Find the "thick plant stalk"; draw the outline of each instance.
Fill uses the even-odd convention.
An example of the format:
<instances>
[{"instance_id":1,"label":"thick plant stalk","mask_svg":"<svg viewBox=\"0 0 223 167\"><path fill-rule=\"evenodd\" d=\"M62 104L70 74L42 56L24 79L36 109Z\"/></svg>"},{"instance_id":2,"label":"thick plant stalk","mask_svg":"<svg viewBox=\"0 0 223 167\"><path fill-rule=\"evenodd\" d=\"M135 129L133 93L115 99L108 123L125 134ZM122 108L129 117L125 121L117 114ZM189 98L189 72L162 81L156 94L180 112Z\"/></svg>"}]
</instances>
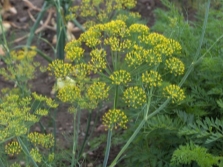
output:
<instances>
[{"instance_id":1,"label":"thick plant stalk","mask_svg":"<svg viewBox=\"0 0 223 167\"><path fill-rule=\"evenodd\" d=\"M64 60L64 51L66 39L66 30L64 16L67 12L65 11L67 10L65 6L67 6L64 3L58 0L57 1L55 4L57 12L57 16L56 29L57 39L56 54L56 58L62 60Z\"/></svg>"},{"instance_id":2,"label":"thick plant stalk","mask_svg":"<svg viewBox=\"0 0 223 167\"><path fill-rule=\"evenodd\" d=\"M139 125L127 142L123 147L111 164L109 167L114 167L117 163L119 159L124 152L135 138L140 131L141 129L148 120L163 110L170 101L170 99L167 99L159 108L152 113L145 117L144 118ZM194 67L195 62L198 61L200 52L204 37L206 27L207 23L209 10L210 6L210 0L208 0L204 21L204 23L202 28L202 32L200 40L198 49L195 56L194 60L187 71L179 84L179 86L182 86L193 69ZM148 113L148 111L145 112ZM147 105L149 105L148 103Z\"/></svg>"},{"instance_id":3,"label":"thick plant stalk","mask_svg":"<svg viewBox=\"0 0 223 167\"><path fill-rule=\"evenodd\" d=\"M108 160L110 152L111 144L112 130L108 130L107 141L106 149L105 154L104 162L103 163L103 167L106 167L107 165Z\"/></svg>"}]
</instances>

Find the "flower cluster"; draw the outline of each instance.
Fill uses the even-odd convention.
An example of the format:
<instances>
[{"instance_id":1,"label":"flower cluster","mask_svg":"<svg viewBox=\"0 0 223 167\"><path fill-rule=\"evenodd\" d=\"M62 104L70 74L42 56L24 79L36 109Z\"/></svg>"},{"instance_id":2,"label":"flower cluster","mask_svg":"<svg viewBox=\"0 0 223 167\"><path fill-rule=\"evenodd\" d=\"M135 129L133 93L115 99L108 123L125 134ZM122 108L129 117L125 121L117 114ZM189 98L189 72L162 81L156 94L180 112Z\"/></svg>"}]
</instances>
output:
<instances>
[{"instance_id":1,"label":"flower cluster","mask_svg":"<svg viewBox=\"0 0 223 167\"><path fill-rule=\"evenodd\" d=\"M129 67L134 66L132 67L136 67L135 68L141 65L144 61L144 57L148 55L148 51L143 48L143 47L136 45L134 45L133 48L133 50L127 53L125 59L125 60Z\"/></svg>"},{"instance_id":2,"label":"flower cluster","mask_svg":"<svg viewBox=\"0 0 223 167\"><path fill-rule=\"evenodd\" d=\"M116 37L108 37L110 38L106 38L104 41L105 46L106 45L110 45L112 51L123 52L126 50L124 49L129 49L131 46L132 45L130 40L128 40L120 41L122 40Z\"/></svg>"},{"instance_id":3,"label":"flower cluster","mask_svg":"<svg viewBox=\"0 0 223 167\"><path fill-rule=\"evenodd\" d=\"M25 48L22 50L15 51L11 51L9 55L4 58L4 62L7 64L6 68L1 68L0 73L4 78L6 80L12 81L16 84L17 84L22 87L23 86L27 85L28 80L32 79L35 77L34 73L36 68L40 66L40 63L34 61L33 59L37 52L36 53L35 47L32 47L30 50L26 48Z\"/></svg>"},{"instance_id":4,"label":"flower cluster","mask_svg":"<svg viewBox=\"0 0 223 167\"><path fill-rule=\"evenodd\" d=\"M107 83L101 82L94 82L93 84L88 87L87 92L87 96L88 96L90 100L94 100L98 101L99 100L103 100L107 98L108 96L109 87L105 84Z\"/></svg>"},{"instance_id":5,"label":"flower cluster","mask_svg":"<svg viewBox=\"0 0 223 167\"><path fill-rule=\"evenodd\" d=\"M69 102L71 103L77 101L81 96L81 91L79 87L75 85L68 85L64 87L60 89L59 89L57 97L63 102Z\"/></svg>"},{"instance_id":6,"label":"flower cluster","mask_svg":"<svg viewBox=\"0 0 223 167\"><path fill-rule=\"evenodd\" d=\"M74 71L72 72L74 76L82 79L85 78L89 73L90 75L91 67L89 64L81 63L79 64L74 65Z\"/></svg>"},{"instance_id":7,"label":"flower cluster","mask_svg":"<svg viewBox=\"0 0 223 167\"><path fill-rule=\"evenodd\" d=\"M5 147L5 151L8 155L12 155L12 156L20 153L22 149L21 148L20 144L16 141L12 141L12 142L7 143Z\"/></svg>"},{"instance_id":8,"label":"flower cluster","mask_svg":"<svg viewBox=\"0 0 223 167\"><path fill-rule=\"evenodd\" d=\"M127 128L126 124L128 121L128 119L124 112L118 109L112 109L114 110L110 110L104 114L102 118L103 124L104 125L110 130L113 130L113 128L117 129L119 127L126 129Z\"/></svg>"},{"instance_id":9,"label":"flower cluster","mask_svg":"<svg viewBox=\"0 0 223 167\"><path fill-rule=\"evenodd\" d=\"M37 148L33 148L32 150L31 148L30 154L35 162L36 162L40 163L42 160L42 156Z\"/></svg>"},{"instance_id":10,"label":"flower cluster","mask_svg":"<svg viewBox=\"0 0 223 167\"><path fill-rule=\"evenodd\" d=\"M95 31L95 29L91 28L89 30L82 34L81 33L80 39L82 42L86 42L85 43L88 47L93 48L100 44L101 43L100 36L101 38L101 33L99 31Z\"/></svg>"},{"instance_id":11,"label":"flower cluster","mask_svg":"<svg viewBox=\"0 0 223 167\"><path fill-rule=\"evenodd\" d=\"M124 70L118 70L120 71L115 71L112 75L111 74L109 78L112 80L112 84L118 85L122 84L126 84L131 81L131 77L130 73Z\"/></svg>"},{"instance_id":12,"label":"flower cluster","mask_svg":"<svg viewBox=\"0 0 223 167\"><path fill-rule=\"evenodd\" d=\"M172 103L176 103L180 102L185 99L185 95L183 90L177 85L172 84L170 85L165 87L163 91L165 97L167 97L167 98L172 100Z\"/></svg>"},{"instance_id":13,"label":"flower cluster","mask_svg":"<svg viewBox=\"0 0 223 167\"><path fill-rule=\"evenodd\" d=\"M43 134L35 132L32 132L28 134L28 138L30 142L34 144L35 146L39 145L45 148L51 148L54 144L54 138L52 134Z\"/></svg>"},{"instance_id":14,"label":"flower cluster","mask_svg":"<svg viewBox=\"0 0 223 167\"><path fill-rule=\"evenodd\" d=\"M161 86L162 79L160 74L157 72L152 70L148 72L147 71L143 73L142 74L142 82L146 84L147 86L147 83L149 87L154 87Z\"/></svg>"},{"instance_id":15,"label":"flower cluster","mask_svg":"<svg viewBox=\"0 0 223 167\"><path fill-rule=\"evenodd\" d=\"M48 107L53 108L57 108L58 107L58 103L57 103L51 98L38 94L35 92L33 92L32 95L34 99L40 102L45 102Z\"/></svg>"},{"instance_id":16,"label":"flower cluster","mask_svg":"<svg viewBox=\"0 0 223 167\"><path fill-rule=\"evenodd\" d=\"M67 59L72 62L77 61L75 62L79 62L80 60L83 56L84 50L80 47L69 47L69 50L68 47L65 48L66 54L66 59Z\"/></svg>"},{"instance_id":17,"label":"flower cluster","mask_svg":"<svg viewBox=\"0 0 223 167\"><path fill-rule=\"evenodd\" d=\"M123 94L124 97L123 98L125 102L129 107L138 108L145 104L146 102L146 95L145 91L141 88L137 86L133 86L135 87L130 87L125 90Z\"/></svg>"},{"instance_id":18,"label":"flower cluster","mask_svg":"<svg viewBox=\"0 0 223 167\"><path fill-rule=\"evenodd\" d=\"M49 64L47 69L49 69L47 70L51 72L50 73L55 75L56 78L65 78L65 77L70 75L73 69L72 65L68 63L66 63L62 60L57 59L55 60L50 64Z\"/></svg>"},{"instance_id":19,"label":"flower cluster","mask_svg":"<svg viewBox=\"0 0 223 167\"><path fill-rule=\"evenodd\" d=\"M32 46L31 49L24 48L23 50L20 50L16 52L17 51L12 51L10 52L10 56L15 60L19 60L28 59L32 60L36 55L37 54L36 49L36 47L34 46Z\"/></svg>"},{"instance_id":20,"label":"flower cluster","mask_svg":"<svg viewBox=\"0 0 223 167\"><path fill-rule=\"evenodd\" d=\"M105 50L101 49L95 49L90 52L91 59L89 63L90 66L94 72L95 73L99 72L97 71L101 72L101 70L105 69L107 64L106 61L106 54Z\"/></svg>"},{"instance_id":21,"label":"flower cluster","mask_svg":"<svg viewBox=\"0 0 223 167\"><path fill-rule=\"evenodd\" d=\"M104 31L108 36L119 37L124 37L129 35L129 30L128 32L127 25L125 24L126 23L120 20L115 20L110 22L109 22L105 24L104 25Z\"/></svg>"},{"instance_id":22,"label":"flower cluster","mask_svg":"<svg viewBox=\"0 0 223 167\"><path fill-rule=\"evenodd\" d=\"M185 68L184 63L179 59L174 57L170 57L172 58L167 59L165 63L165 65L166 69L167 69L176 76L178 75L182 75L184 72Z\"/></svg>"},{"instance_id":23,"label":"flower cluster","mask_svg":"<svg viewBox=\"0 0 223 167\"><path fill-rule=\"evenodd\" d=\"M137 24L132 24L129 28L129 33L132 35L136 34L140 36L144 36L149 35L149 27L145 25L141 24L139 24L135 23Z\"/></svg>"}]
</instances>

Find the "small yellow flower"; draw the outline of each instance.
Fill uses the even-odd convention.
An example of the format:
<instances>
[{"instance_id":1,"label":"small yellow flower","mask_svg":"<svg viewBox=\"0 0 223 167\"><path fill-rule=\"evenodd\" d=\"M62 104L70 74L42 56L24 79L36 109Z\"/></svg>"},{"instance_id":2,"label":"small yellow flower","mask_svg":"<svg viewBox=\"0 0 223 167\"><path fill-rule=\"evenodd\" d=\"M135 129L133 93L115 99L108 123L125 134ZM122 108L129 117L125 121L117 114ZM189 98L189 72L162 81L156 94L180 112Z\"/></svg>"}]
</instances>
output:
<instances>
[{"instance_id":1,"label":"small yellow flower","mask_svg":"<svg viewBox=\"0 0 223 167\"><path fill-rule=\"evenodd\" d=\"M94 27L93 27L89 29L85 32L81 34L80 39L82 42L86 42L85 43L88 47L93 48L100 44L101 42L101 33L98 29L98 31L95 31Z\"/></svg>"},{"instance_id":2,"label":"small yellow flower","mask_svg":"<svg viewBox=\"0 0 223 167\"><path fill-rule=\"evenodd\" d=\"M127 25L125 24L126 23L120 20L113 20L115 21L111 21L105 24L104 26L104 30L107 35L108 33L108 36L124 37L129 34L129 33L127 29Z\"/></svg>"},{"instance_id":3,"label":"small yellow flower","mask_svg":"<svg viewBox=\"0 0 223 167\"><path fill-rule=\"evenodd\" d=\"M53 161L55 157L54 153L50 153L48 156L48 160L49 162L53 162Z\"/></svg>"},{"instance_id":4,"label":"small yellow flower","mask_svg":"<svg viewBox=\"0 0 223 167\"><path fill-rule=\"evenodd\" d=\"M41 163L40 162L42 161L42 157L38 149L31 149L30 154L35 162Z\"/></svg>"},{"instance_id":5,"label":"small yellow flower","mask_svg":"<svg viewBox=\"0 0 223 167\"><path fill-rule=\"evenodd\" d=\"M34 99L41 102L41 101L45 101L46 99L47 98L43 96L39 94L38 94L35 92L33 92L32 95Z\"/></svg>"},{"instance_id":6,"label":"small yellow flower","mask_svg":"<svg viewBox=\"0 0 223 167\"><path fill-rule=\"evenodd\" d=\"M143 47L136 45L134 45L133 48L133 50L127 53L125 59L125 60L128 65L128 66L132 66L136 68L137 67L141 65L144 61L144 57L148 55L148 51L143 48Z\"/></svg>"},{"instance_id":7,"label":"small yellow flower","mask_svg":"<svg viewBox=\"0 0 223 167\"><path fill-rule=\"evenodd\" d=\"M108 96L109 87L105 84L107 83L101 82L94 82L87 90L87 94L90 100L103 100L107 98Z\"/></svg>"},{"instance_id":8,"label":"small yellow flower","mask_svg":"<svg viewBox=\"0 0 223 167\"><path fill-rule=\"evenodd\" d=\"M28 138L30 142L32 142L35 146L40 145L45 148L51 148L54 144L54 138L52 134L43 134L35 132L32 132L28 134Z\"/></svg>"},{"instance_id":9,"label":"small yellow flower","mask_svg":"<svg viewBox=\"0 0 223 167\"><path fill-rule=\"evenodd\" d=\"M129 27L129 31L131 34L144 35L149 35L149 27L145 25L136 23L134 24L133 24Z\"/></svg>"},{"instance_id":10,"label":"small yellow flower","mask_svg":"<svg viewBox=\"0 0 223 167\"><path fill-rule=\"evenodd\" d=\"M77 101L81 96L81 92L80 88L75 85L68 85L60 89L59 90L57 96L62 102L68 102L72 103L73 102L77 102Z\"/></svg>"},{"instance_id":11,"label":"small yellow flower","mask_svg":"<svg viewBox=\"0 0 223 167\"><path fill-rule=\"evenodd\" d=\"M79 62L83 56L84 54L84 49L83 49L80 47L71 47L73 48L69 48L69 50L65 48L66 54L66 59L67 59L72 62L76 61L74 62Z\"/></svg>"},{"instance_id":12,"label":"small yellow flower","mask_svg":"<svg viewBox=\"0 0 223 167\"><path fill-rule=\"evenodd\" d=\"M162 80L161 75L157 72L152 70L148 72L147 71L143 73L142 74L142 82L146 84L148 84L149 87L156 87L161 85Z\"/></svg>"},{"instance_id":13,"label":"small yellow flower","mask_svg":"<svg viewBox=\"0 0 223 167\"><path fill-rule=\"evenodd\" d=\"M172 103L176 103L181 101L185 99L186 97L183 90L177 85L173 84L172 85L166 86L163 91L164 96L167 97L167 98L172 100Z\"/></svg>"},{"instance_id":14,"label":"small yellow flower","mask_svg":"<svg viewBox=\"0 0 223 167\"><path fill-rule=\"evenodd\" d=\"M70 75L73 70L73 69L72 65L68 63L64 63L63 60L59 60L58 59L54 60L51 64L50 63L47 69L49 70L51 74L54 74L56 78L65 78L65 77Z\"/></svg>"},{"instance_id":15,"label":"small yellow flower","mask_svg":"<svg viewBox=\"0 0 223 167\"><path fill-rule=\"evenodd\" d=\"M112 80L112 84L118 85L122 84L126 84L131 81L131 77L130 73L124 70L118 70L120 71L115 71L112 75L111 74L109 78Z\"/></svg>"},{"instance_id":16,"label":"small yellow flower","mask_svg":"<svg viewBox=\"0 0 223 167\"><path fill-rule=\"evenodd\" d=\"M74 67L75 71L74 69L74 74L73 74L75 77L83 79L84 78L89 74L90 74L91 69L92 70L90 65L89 64L81 63L80 64L76 64Z\"/></svg>"},{"instance_id":17,"label":"small yellow flower","mask_svg":"<svg viewBox=\"0 0 223 167\"><path fill-rule=\"evenodd\" d=\"M39 108L39 109L36 110L35 113L36 114L40 116L44 116L48 115L48 110Z\"/></svg>"},{"instance_id":18,"label":"small yellow flower","mask_svg":"<svg viewBox=\"0 0 223 167\"><path fill-rule=\"evenodd\" d=\"M156 51L157 50L150 49L148 51L147 49L147 54L144 54L143 57L145 62L149 64L149 66L157 65L162 62L162 54Z\"/></svg>"},{"instance_id":19,"label":"small yellow flower","mask_svg":"<svg viewBox=\"0 0 223 167\"><path fill-rule=\"evenodd\" d=\"M8 155L12 155L12 156L16 154L19 154L21 151L22 150L20 145L17 141L13 141L9 143L5 146L5 151Z\"/></svg>"},{"instance_id":20,"label":"small yellow flower","mask_svg":"<svg viewBox=\"0 0 223 167\"><path fill-rule=\"evenodd\" d=\"M175 76L184 74L185 67L183 62L179 59L174 57L170 57L172 58L167 59L165 63L165 68L171 73L175 75Z\"/></svg>"},{"instance_id":21,"label":"small yellow flower","mask_svg":"<svg viewBox=\"0 0 223 167\"><path fill-rule=\"evenodd\" d=\"M130 87L125 90L123 94L124 97L123 98L125 102L129 107L138 108L143 106L146 102L146 95L145 91L141 88L137 86L133 86L135 87Z\"/></svg>"},{"instance_id":22,"label":"small yellow flower","mask_svg":"<svg viewBox=\"0 0 223 167\"><path fill-rule=\"evenodd\" d=\"M118 109L112 109L114 110L109 110L108 112L103 115L102 119L103 125L105 125L109 130L113 130L113 128L117 129L119 127L125 129L127 128L126 124L128 121L128 119L124 112Z\"/></svg>"},{"instance_id":23,"label":"small yellow flower","mask_svg":"<svg viewBox=\"0 0 223 167\"><path fill-rule=\"evenodd\" d=\"M90 67L93 67L91 68L93 72L94 70L94 73L97 73L98 71L100 72L104 69L105 69L107 64L106 61L105 56L106 58L106 51L102 49L95 49L90 52L91 59L89 63Z\"/></svg>"}]
</instances>

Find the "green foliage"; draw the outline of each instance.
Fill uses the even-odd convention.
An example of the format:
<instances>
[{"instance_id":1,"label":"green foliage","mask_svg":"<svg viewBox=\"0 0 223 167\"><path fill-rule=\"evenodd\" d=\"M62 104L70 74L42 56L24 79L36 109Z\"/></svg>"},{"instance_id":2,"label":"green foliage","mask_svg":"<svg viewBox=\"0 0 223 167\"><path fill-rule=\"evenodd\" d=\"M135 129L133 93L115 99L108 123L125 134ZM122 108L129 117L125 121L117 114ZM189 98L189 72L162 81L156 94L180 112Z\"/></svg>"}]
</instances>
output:
<instances>
[{"instance_id":1,"label":"green foliage","mask_svg":"<svg viewBox=\"0 0 223 167\"><path fill-rule=\"evenodd\" d=\"M179 131L179 135L186 136L192 136L189 138L194 139L195 142L197 138L198 139L203 139L204 143L205 144L209 144L218 141L222 143L223 133L223 121L216 118L214 121L214 119L209 117L206 117L202 120L197 119L195 123L194 123L184 127Z\"/></svg>"},{"instance_id":2,"label":"green foliage","mask_svg":"<svg viewBox=\"0 0 223 167\"><path fill-rule=\"evenodd\" d=\"M206 152L208 151L207 149L193 143L191 142L183 146L182 145L176 150L175 150L171 159L171 166L178 166L194 164L195 161L199 166L200 167L211 167L214 165L220 166L220 161L222 161L222 158L217 156L215 156L209 153Z\"/></svg>"}]
</instances>

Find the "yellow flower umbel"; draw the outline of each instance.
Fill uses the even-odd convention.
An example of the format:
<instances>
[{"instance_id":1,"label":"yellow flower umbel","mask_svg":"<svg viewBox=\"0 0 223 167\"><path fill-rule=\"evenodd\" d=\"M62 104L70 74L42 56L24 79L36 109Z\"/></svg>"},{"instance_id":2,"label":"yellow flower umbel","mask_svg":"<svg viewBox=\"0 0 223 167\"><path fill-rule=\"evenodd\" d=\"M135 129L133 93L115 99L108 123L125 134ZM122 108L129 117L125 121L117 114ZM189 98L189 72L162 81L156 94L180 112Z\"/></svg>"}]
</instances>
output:
<instances>
[{"instance_id":1,"label":"yellow flower umbel","mask_svg":"<svg viewBox=\"0 0 223 167\"><path fill-rule=\"evenodd\" d=\"M68 50L68 47L65 47L66 55L66 59L72 62L79 62L81 58L82 58L84 53L84 49L83 49L80 47L74 46L76 47L72 47L71 49L71 46Z\"/></svg>"},{"instance_id":2,"label":"yellow flower umbel","mask_svg":"<svg viewBox=\"0 0 223 167\"><path fill-rule=\"evenodd\" d=\"M109 45L110 46L112 51L115 52L125 52L125 50L130 48L131 46L132 45L130 40L126 40L120 41L122 40L116 37L108 37L110 38L106 38L104 41L104 44L107 45Z\"/></svg>"},{"instance_id":3,"label":"yellow flower umbel","mask_svg":"<svg viewBox=\"0 0 223 167\"><path fill-rule=\"evenodd\" d=\"M165 87L163 91L164 96L167 97L167 98L172 100L172 103L176 103L180 102L185 99L185 95L183 90L177 85L173 84L170 85Z\"/></svg>"},{"instance_id":4,"label":"yellow flower umbel","mask_svg":"<svg viewBox=\"0 0 223 167\"><path fill-rule=\"evenodd\" d=\"M147 84L149 88L154 87L161 86L162 79L161 76L158 72L152 70L148 72L147 71L143 73L142 74L142 82L146 84L146 86Z\"/></svg>"},{"instance_id":5,"label":"yellow flower umbel","mask_svg":"<svg viewBox=\"0 0 223 167\"><path fill-rule=\"evenodd\" d=\"M64 78L69 75L70 75L73 70L73 69L72 65L68 63L64 63L64 61L62 60L57 59L55 60L50 64L49 65L47 69L49 70L51 74L54 74L56 78Z\"/></svg>"},{"instance_id":6,"label":"yellow flower umbel","mask_svg":"<svg viewBox=\"0 0 223 167\"><path fill-rule=\"evenodd\" d=\"M75 85L68 85L64 87L60 89L59 89L57 97L63 102L68 102L72 103L73 102L77 102L78 99L81 98L81 91L79 87Z\"/></svg>"},{"instance_id":7,"label":"yellow flower umbel","mask_svg":"<svg viewBox=\"0 0 223 167\"><path fill-rule=\"evenodd\" d=\"M183 62L179 59L174 57L170 57L172 58L167 59L165 63L165 67L168 71L176 76L184 74L185 67Z\"/></svg>"},{"instance_id":8,"label":"yellow flower umbel","mask_svg":"<svg viewBox=\"0 0 223 167\"><path fill-rule=\"evenodd\" d=\"M141 88L137 86L133 86L135 87L130 87L125 90L123 94L124 97L123 98L125 102L129 107L138 108L143 106L146 102L146 95L145 91Z\"/></svg>"},{"instance_id":9,"label":"yellow flower umbel","mask_svg":"<svg viewBox=\"0 0 223 167\"><path fill-rule=\"evenodd\" d=\"M91 60L90 59L89 65L94 73L100 72L104 69L105 69L107 64L106 61L106 51L103 49L95 49L90 52Z\"/></svg>"},{"instance_id":10,"label":"yellow flower umbel","mask_svg":"<svg viewBox=\"0 0 223 167\"><path fill-rule=\"evenodd\" d=\"M98 101L99 100L103 100L107 98L108 96L109 87L105 84L107 83L101 82L94 82L92 85L91 84L87 90L87 95L90 100L94 100Z\"/></svg>"},{"instance_id":11,"label":"yellow flower umbel","mask_svg":"<svg viewBox=\"0 0 223 167\"><path fill-rule=\"evenodd\" d=\"M113 37L124 37L129 35L129 30L128 32L127 25L125 24L126 23L120 20L113 20L115 21L111 21L105 24L104 25L104 30L107 35Z\"/></svg>"},{"instance_id":12,"label":"yellow flower umbel","mask_svg":"<svg viewBox=\"0 0 223 167\"><path fill-rule=\"evenodd\" d=\"M95 29L91 28L90 29L82 34L81 33L80 40L85 43L88 47L93 48L94 48L101 43L101 35L100 31L96 31Z\"/></svg>"},{"instance_id":13,"label":"yellow flower umbel","mask_svg":"<svg viewBox=\"0 0 223 167\"><path fill-rule=\"evenodd\" d=\"M144 36L149 35L149 27L145 25L141 24L133 24L129 27L129 31L131 34L132 35Z\"/></svg>"},{"instance_id":14,"label":"yellow flower umbel","mask_svg":"<svg viewBox=\"0 0 223 167\"><path fill-rule=\"evenodd\" d=\"M144 61L144 57L148 55L149 54L147 50L146 51L143 47L136 45L134 45L133 48L134 49L126 54L125 60L129 67L134 66L132 67L136 67L135 68L141 65Z\"/></svg>"},{"instance_id":15,"label":"yellow flower umbel","mask_svg":"<svg viewBox=\"0 0 223 167\"><path fill-rule=\"evenodd\" d=\"M112 109L114 110L109 110L108 112L103 115L102 119L103 125L105 125L107 129L112 130L113 130L113 128L117 129L118 127L126 129L127 128L126 124L128 121L127 117L124 112L118 109Z\"/></svg>"},{"instance_id":16,"label":"yellow flower umbel","mask_svg":"<svg viewBox=\"0 0 223 167\"><path fill-rule=\"evenodd\" d=\"M54 144L54 138L52 134L43 134L35 132L32 132L28 134L28 138L30 142L34 144L35 146L39 145L45 148L51 148Z\"/></svg>"},{"instance_id":17,"label":"yellow flower umbel","mask_svg":"<svg viewBox=\"0 0 223 167\"><path fill-rule=\"evenodd\" d=\"M131 81L131 77L130 73L124 70L118 70L120 71L115 71L112 75L111 74L109 78L112 80L112 84L118 85L122 84L126 84Z\"/></svg>"},{"instance_id":18,"label":"yellow flower umbel","mask_svg":"<svg viewBox=\"0 0 223 167\"><path fill-rule=\"evenodd\" d=\"M7 56L4 57L4 62L6 63L6 67L0 69L0 75L2 75L3 76L5 80L12 81L15 83L15 86L19 86L19 88L24 87L22 88L27 88L28 86L27 84L29 80L33 79L35 77L34 73L37 67L41 65L37 62L36 63L33 59L36 54L35 46L30 49L24 48L23 50L13 51Z\"/></svg>"},{"instance_id":19,"label":"yellow flower umbel","mask_svg":"<svg viewBox=\"0 0 223 167\"><path fill-rule=\"evenodd\" d=\"M30 154L35 162L41 163L40 162L42 161L42 157L38 149L31 149Z\"/></svg>"},{"instance_id":20,"label":"yellow flower umbel","mask_svg":"<svg viewBox=\"0 0 223 167\"><path fill-rule=\"evenodd\" d=\"M21 148L20 144L16 141L13 141L9 143L5 146L5 151L7 154L12 156L20 153L22 149Z\"/></svg>"}]
</instances>

